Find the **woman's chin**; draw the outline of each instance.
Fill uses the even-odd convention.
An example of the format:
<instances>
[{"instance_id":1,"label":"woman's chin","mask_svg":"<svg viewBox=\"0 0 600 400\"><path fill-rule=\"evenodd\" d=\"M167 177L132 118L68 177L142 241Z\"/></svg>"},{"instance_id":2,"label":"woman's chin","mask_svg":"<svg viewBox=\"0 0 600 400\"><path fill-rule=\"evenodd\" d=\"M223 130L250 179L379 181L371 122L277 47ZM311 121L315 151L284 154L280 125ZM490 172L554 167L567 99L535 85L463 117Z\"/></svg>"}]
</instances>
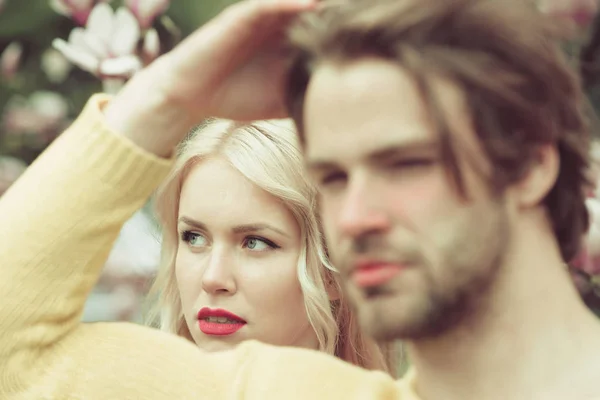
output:
<instances>
[{"instance_id":1,"label":"woman's chin","mask_svg":"<svg viewBox=\"0 0 600 400\"><path fill-rule=\"evenodd\" d=\"M196 341L197 346L202 350L208 352L218 352L223 351L230 350L236 347L240 342L240 341L227 340L223 338L210 338L206 340Z\"/></svg>"}]
</instances>

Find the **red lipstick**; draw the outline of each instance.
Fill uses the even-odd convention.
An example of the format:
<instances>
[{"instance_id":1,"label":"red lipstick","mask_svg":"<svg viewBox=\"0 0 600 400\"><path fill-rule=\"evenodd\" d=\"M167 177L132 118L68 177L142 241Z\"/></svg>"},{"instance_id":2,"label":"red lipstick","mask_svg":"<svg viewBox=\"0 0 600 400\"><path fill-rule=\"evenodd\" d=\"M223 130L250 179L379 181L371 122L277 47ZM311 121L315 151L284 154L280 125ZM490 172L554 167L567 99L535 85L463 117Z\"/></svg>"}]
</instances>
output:
<instances>
[{"instance_id":1,"label":"red lipstick","mask_svg":"<svg viewBox=\"0 0 600 400\"><path fill-rule=\"evenodd\" d=\"M406 267L400 264L396 264L380 261L370 261L366 262L358 263L355 270L351 273L351 278L356 285L363 288L374 287L382 285L389 281L401 272Z\"/></svg>"},{"instance_id":2,"label":"red lipstick","mask_svg":"<svg viewBox=\"0 0 600 400\"><path fill-rule=\"evenodd\" d=\"M199 328L204 334L216 336L225 336L233 334L242 328L247 323L242 318L226 310L220 309L212 309L205 307L198 312Z\"/></svg>"}]
</instances>

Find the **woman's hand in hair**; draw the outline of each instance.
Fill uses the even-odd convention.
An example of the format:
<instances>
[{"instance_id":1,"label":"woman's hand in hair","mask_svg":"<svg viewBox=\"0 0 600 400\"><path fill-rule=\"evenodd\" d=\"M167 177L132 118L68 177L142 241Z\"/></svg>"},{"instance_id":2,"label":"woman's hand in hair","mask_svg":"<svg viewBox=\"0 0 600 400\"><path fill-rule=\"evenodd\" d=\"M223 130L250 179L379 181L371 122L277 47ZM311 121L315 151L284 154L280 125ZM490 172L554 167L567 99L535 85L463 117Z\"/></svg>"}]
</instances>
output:
<instances>
[{"instance_id":1,"label":"woman's hand in hair","mask_svg":"<svg viewBox=\"0 0 600 400\"><path fill-rule=\"evenodd\" d=\"M136 75L107 106L104 112L110 127L128 137L141 147L160 156L169 156L173 149L192 127L208 117L217 117L240 120L251 120L284 117L283 88L285 73L285 60L282 50L282 43L287 25L298 14L315 6L317 0L244 0L230 7L186 38L174 50L158 59L145 70Z\"/></svg>"}]
</instances>

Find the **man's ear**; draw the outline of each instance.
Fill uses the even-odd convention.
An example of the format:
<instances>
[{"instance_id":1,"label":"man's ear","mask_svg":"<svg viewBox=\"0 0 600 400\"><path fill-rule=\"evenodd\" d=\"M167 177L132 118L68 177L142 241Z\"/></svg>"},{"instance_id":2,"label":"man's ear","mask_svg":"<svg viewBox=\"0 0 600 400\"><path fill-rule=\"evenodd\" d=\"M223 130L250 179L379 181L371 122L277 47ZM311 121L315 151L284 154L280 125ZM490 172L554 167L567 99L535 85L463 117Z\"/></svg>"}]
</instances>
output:
<instances>
[{"instance_id":1,"label":"man's ear","mask_svg":"<svg viewBox=\"0 0 600 400\"><path fill-rule=\"evenodd\" d=\"M548 144L539 147L535 157L523 178L512 186L515 200L519 208L528 208L536 206L541 203L556 183L560 167L560 160L557 148L552 144Z\"/></svg>"}]
</instances>

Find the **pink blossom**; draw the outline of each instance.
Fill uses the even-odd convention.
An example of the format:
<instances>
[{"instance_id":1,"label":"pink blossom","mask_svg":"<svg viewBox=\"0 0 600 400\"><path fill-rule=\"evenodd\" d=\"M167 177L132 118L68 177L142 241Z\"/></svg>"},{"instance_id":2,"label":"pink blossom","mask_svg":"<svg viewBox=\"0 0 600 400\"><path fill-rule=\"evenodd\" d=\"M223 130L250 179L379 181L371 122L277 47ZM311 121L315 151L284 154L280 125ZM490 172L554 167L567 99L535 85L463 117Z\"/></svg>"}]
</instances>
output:
<instances>
[{"instance_id":1,"label":"pink blossom","mask_svg":"<svg viewBox=\"0 0 600 400\"><path fill-rule=\"evenodd\" d=\"M90 15L85 28L74 28L69 37L68 42L61 39L54 39L53 46L75 65L101 78L128 78L141 69L142 65L140 58L136 55L136 49L140 36L140 28L137 21L128 9L121 7L115 12L107 3L100 3L95 6Z\"/></svg>"},{"instance_id":2,"label":"pink blossom","mask_svg":"<svg viewBox=\"0 0 600 400\"><path fill-rule=\"evenodd\" d=\"M2 118L2 129L6 134L11 135L33 134L40 138L42 143L46 144L64 129L69 122L67 119L68 111L68 105L66 101L59 93L40 91L34 93L27 98L21 97L13 97L6 106Z\"/></svg>"},{"instance_id":3,"label":"pink blossom","mask_svg":"<svg viewBox=\"0 0 600 400\"><path fill-rule=\"evenodd\" d=\"M138 20L142 29L148 29L153 23L156 17L164 12L168 8L170 1L168 0L125 0L125 4L132 12Z\"/></svg>"},{"instance_id":4,"label":"pink blossom","mask_svg":"<svg viewBox=\"0 0 600 400\"><path fill-rule=\"evenodd\" d=\"M565 21L568 25L569 31L565 33L567 39L574 39L583 35L592 24L598 13L599 0L537 0L537 4L540 10L550 16Z\"/></svg>"},{"instance_id":5,"label":"pink blossom","mask_svg":"<svg viewBox=\"0 0 600 400\"><path fill-rule=\"evenodd\" d=\"M109 0L51 0L50 5L55 11L72 19L78 24L82 26L86 24L89 16L93 8L97 3L111 1Z\"/></svg>"},{"instance_id":6,"label":"pink blossom","mask_svg":"<svg viewBox=\"0 0 600 400\"><path fill-rule=\"evenodd\" d=\"M0 55L0 75L6 79L11 79L16 73L19 67L20 62L22 57L23 49L21 44L17 42L11 42L4 50Z\"/></svg>"}]
</instances>

